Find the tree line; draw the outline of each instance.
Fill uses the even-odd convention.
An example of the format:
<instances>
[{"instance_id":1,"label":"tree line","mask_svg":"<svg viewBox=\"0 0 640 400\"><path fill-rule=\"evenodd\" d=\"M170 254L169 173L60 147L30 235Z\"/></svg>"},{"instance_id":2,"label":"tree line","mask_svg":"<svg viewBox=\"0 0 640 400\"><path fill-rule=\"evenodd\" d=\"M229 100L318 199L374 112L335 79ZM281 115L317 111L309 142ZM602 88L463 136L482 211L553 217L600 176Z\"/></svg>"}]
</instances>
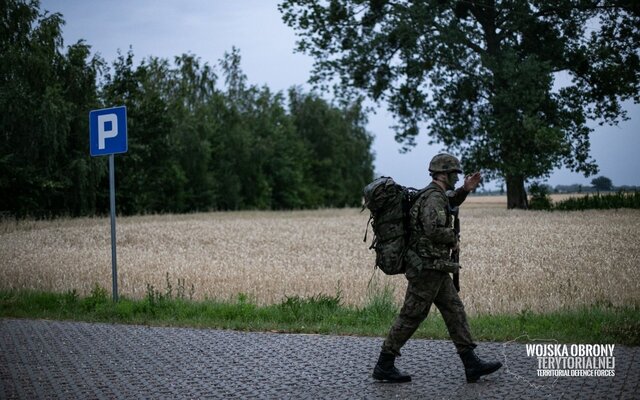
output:
<instances>
[{"instance_id":1,"label":"tree line","mask_svg":"<svg viewBox=\"0 0 640 400\"><path fill-rule=\"evenodd\" d=\"M361 188L373 178L372 136L365 130L366 118L360 100L331 104L316 94L294 87L285 94L271 91L267 86L250 85L241 68L240 51L234 48L213 67L191 54L184 54L172 60L150 57L135 65L133 51L121 55L109 65L90 51L90 45L81 41L64 49L61 28L64 22L60 14L41 14L38 1L10 1L0 17L3 21L0 27L0 127L0 212L14 216L48 217L62 215L74 216L103 214L108 211L108 166L106 157L90 158L88 116L90 110L120 105L127 106L128 132L128 153L116 157L117 212L126 214L254 209L290 209L353 206L361 204Z\"/></svg>"},{"instance_id":2,"label":"tree line","mask_svg":"<svg viewBox=\"0 0 640 400\"><path fill-rule=\"evenodd\" d=\"M618 186L614 185L611 179L605 176L600 176L591 180L591 185L576 184L566 185L556 185L555 187L545 184L537 184L541 187L548 193L572 193L595 192L605 192L618 191L625 192L638 191L639 187L631 185L622 185Z\"/></svg>"}]
</instances>

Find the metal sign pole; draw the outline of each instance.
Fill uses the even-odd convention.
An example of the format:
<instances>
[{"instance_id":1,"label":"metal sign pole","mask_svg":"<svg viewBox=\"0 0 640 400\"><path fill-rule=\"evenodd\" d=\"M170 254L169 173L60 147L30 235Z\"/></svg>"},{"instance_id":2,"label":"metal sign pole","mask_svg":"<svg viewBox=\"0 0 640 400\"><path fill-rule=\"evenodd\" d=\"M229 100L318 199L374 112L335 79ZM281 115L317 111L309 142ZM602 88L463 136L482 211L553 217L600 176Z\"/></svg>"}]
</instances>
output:
<instances>
[{"instance_id":1,"label":"metal sign pole","mask_svg":"<svg viewBox=\"0 0 640 400\"><path fill-rule=\"evenodd\" d=\"M116 231L115 212L116 214L115 205L115 179L114 154L109 154L109 168L110 190L111 230L112 265L112 273L113 287L112 291L113 295L113 302L118 302L117 272L116 251Z\"/></svg>"},{"instance_id":2,"label":"metal sign pole","mask_svg":"<svg viewBox=\"0 0 640 400\"><path fill-rule=\"evenodd\" d=\"M116 258L116 224L115 220L116 216L115 197L115 177L114 154L119 153L126 153L128 149L126 107L121 106L89 111L89 141L90 153L91 157L109 155L110 210L111 228L112 270L112 287L113 301L117 303L118 299L117 263Z\"/></svg>"}]
</instances>

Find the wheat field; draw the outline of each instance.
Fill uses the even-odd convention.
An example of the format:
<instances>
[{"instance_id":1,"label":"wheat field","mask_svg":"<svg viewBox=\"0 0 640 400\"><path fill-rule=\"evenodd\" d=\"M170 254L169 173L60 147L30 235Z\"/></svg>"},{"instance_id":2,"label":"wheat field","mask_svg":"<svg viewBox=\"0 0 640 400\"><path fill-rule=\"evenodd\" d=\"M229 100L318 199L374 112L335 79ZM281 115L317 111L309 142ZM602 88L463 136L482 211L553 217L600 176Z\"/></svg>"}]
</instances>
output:
<instances>
[{"instance_id":1,"label":"wheat field","mask_svg":"<svg viewBox=\"0 0 640 400\"><path fill-rule=\"evenodd\" d=\"M288 296L335 295L338 290L345 305L365 305L372 292L389 284L399 305L407 284L403 276L387 276L373 269L374 253L368 249L372 234L370 230L367 243L362 243L369 213L353 209L328 209L313 211L274 212L223 212L177 215L122 217L117 218L119 295L135 298L145 297L148 284L164 291L167 274L174 287L178 279L193 287L195 299L235 300L240 292L259 304L279 303ZM472 197L461 209L462 234L461 251L461 295L469 314L492 313L542 312L593 304L640 305L640 210L572 212L568 213L509 210ZM47 221L0 222L0 289L28 288L60 292L75 289L82 295L87 295L96 283L111 290L110 224L108 218L82 218Z\"/></svg>"}]
</instances>

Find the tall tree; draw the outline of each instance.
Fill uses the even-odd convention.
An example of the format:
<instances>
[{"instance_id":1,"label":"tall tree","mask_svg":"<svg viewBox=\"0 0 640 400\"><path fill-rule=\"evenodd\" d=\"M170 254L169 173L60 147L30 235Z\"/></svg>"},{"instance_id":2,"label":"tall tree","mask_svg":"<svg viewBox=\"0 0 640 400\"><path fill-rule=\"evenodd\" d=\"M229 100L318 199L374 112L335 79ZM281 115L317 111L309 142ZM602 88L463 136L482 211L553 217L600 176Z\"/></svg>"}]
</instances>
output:
<instances>
[{"instance_id":1,"label":"tall tree","mask_svg":"<svg viewBox=\"0 0 640 400\"><path fill-rule=\"evenodd\" d=\"M594 178L591 182L592 185L596 190L601 191L611 191L613 188L613 184L610 178L604 176L600 176L596 178Z\"/></svg>"},{"instance_id":2,"label":"tall tree","mask_svg":"<svg viewBox=\"0 0 640 400\"><path fill-rule=\"evenodd\" d=\"M439 142L462 157L465 169L482 169L488 179L502 178L507 183L508 208L527 208L525 181L549 175L554 168L562 165L588 176L597 172L597 165L590 157L588 120L597 120L601 123L615 124L627 117L619 102L632 98L636 103L640 102L640 59L638 55L640 40L640 6L633 0L465 0L461 1L353 0L284 0L279 6L285 22L299 33L298 50L315 57L312 81L326 87L333 82L341 94L364 93L375 101L385 101L398 121L396 139L409 148L421 129L426 130L432 142ZM554 89L557 77L570 78L558 89Z\"/></svg>"},{"instance_id":3,"label":"tall tree","mask_svg":"<svg viewBox=\"0 0 640 400\"><path fill-rule=\"evenodd\" d=\"M361 203L361 190L373 177L373 156L370 151L372 137L365 129L366 119L360 102L356 101L340 108L330 104L316 94L305 94L297 88L292 88L289 92L290 112L298 135L303 139L309 155L305 173L310 179L311 184L310 201L313 206L355 206Z\"/></svg>"},{"instance_id":4,"label":"tall tree","mask_svg":"<svg viewBox=\"0 0 640 400\"><path fill-rule=\"evenodd\" d=\"M90 57L89 46L82 41L68 47L66 54L62 52L63 44L61 28L64 23L61 14L40 13L38 1L2 0L0 8L0 92L0 202L0 211L7 211L14 215L22 216L28 214L40 217L64 213L76 215L94 212L97 200L96 184L105 172L99 162L91 160L88 155L87 112L98 104L96 82L102 63L98 57Z\"/></svg>"},{"instance_id":5,"label":"tall tree","mask_svg":"<svg viewBox=\"0 0 640 400\"><path fill-rule=\"evenodd\" d=\"M209 104L217 94L214 88L216 77L208 65L200 66L199 60L191 55L183 55L175 58L175 67L168 60L151 57L145 60L137 67L133 68L133 54L130 50L127 55L120 55L113 65L113 73L108 74L103 89L103 97L108 104L122 104L127 106L129 130L133 133L129 138L129 152L120 162L120 209L126 213L155 212L180 212L209 209L213 200L213 184L209 170L211 159L210 132L215 125L210 114Z\"/></svg>"},{"instance_id":6,"label":"tall tree","mask_svg":"<svg viewBox=\"0 0 640 400\"><path fill-rule=\"evenodd\" d=\"M212 133L219 124L215 117L216 113L215 109L220 103L222 95L220 91L215 88L217 77L212 68L206 63L202 64L198 58L189 54L184 54L174 59L176 67L170 74L169 92L166 94L169 101L169 112L175 124L176 148L172 150L178 152L178 160L186 178L184 200L186 209L190 211L197 210L206 210L211 208L216 196L214 178L211 170L212 156Z\"/></svg>"}]
</instances>

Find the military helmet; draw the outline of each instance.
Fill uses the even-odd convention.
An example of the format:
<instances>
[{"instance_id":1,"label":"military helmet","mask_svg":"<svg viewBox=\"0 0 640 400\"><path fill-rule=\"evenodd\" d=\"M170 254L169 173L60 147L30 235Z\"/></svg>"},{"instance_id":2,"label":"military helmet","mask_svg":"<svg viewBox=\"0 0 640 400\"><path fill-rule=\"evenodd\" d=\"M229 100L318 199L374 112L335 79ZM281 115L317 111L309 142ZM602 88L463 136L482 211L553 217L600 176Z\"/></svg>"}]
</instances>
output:
<instances>
[{"instance_id":1,"label":"military helmet","mask_svg":"<svg viewBox=\"0 0 640 400\"><path fill-rule=\"evenodd\" d=\"M430 163L428 168L431 173L436 173L456 171L456 172L461 173L463 172L460 162L457 158L449 154L442 153L433 157Z\"/></svg>"}]
</instances>

